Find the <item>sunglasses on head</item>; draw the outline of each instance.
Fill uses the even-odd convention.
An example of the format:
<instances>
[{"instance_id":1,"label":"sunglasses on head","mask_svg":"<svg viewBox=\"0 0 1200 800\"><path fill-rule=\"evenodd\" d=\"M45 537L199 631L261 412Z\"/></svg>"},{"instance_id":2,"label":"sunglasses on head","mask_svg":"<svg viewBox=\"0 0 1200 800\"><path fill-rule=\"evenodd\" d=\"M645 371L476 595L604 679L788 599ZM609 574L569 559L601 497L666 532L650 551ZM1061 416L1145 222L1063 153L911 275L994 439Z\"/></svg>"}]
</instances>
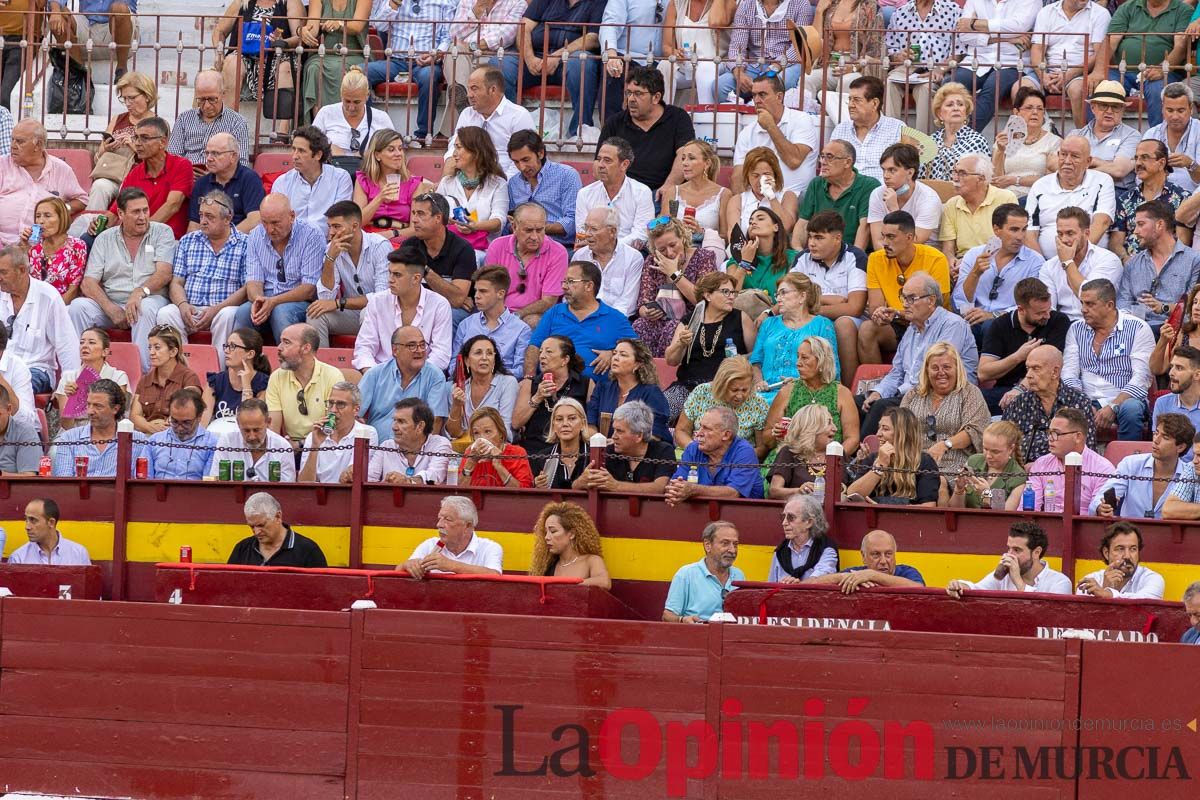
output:
<instances>
[{"instance_id":1,"label":"sunglasses on head","mask_svg":"<svg viewBox=\"0 0 1200 800\"><path fill-rule=\"evenodd\" d=\"M647 229L651 231L655 230L655 229L671 222L672 218L668 215L663 215L651 220L647 225Z\"/></svg>"}]
</instances>

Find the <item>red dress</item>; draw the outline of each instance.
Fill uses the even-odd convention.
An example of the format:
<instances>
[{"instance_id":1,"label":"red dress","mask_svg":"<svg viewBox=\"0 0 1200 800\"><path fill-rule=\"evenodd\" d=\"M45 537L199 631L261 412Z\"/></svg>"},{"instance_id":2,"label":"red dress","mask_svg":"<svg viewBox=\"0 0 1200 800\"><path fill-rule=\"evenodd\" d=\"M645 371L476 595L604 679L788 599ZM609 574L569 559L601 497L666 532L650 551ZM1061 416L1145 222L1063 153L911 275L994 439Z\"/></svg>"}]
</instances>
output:
<instances>
[{"instance_id":1,"label":"red dress","mask_svg":"<svg viewBox=\"0 0 1200 800\"><path fill-rule=\"evenodd\" d=\"M512 444L506 444L499 459L502 466L509 472L520 487L531 488L535 485L525 448ZM477 462L470 476L468 485L478 487L497 487L506 485L489 459Z\"/></svg>"}]
</instances>

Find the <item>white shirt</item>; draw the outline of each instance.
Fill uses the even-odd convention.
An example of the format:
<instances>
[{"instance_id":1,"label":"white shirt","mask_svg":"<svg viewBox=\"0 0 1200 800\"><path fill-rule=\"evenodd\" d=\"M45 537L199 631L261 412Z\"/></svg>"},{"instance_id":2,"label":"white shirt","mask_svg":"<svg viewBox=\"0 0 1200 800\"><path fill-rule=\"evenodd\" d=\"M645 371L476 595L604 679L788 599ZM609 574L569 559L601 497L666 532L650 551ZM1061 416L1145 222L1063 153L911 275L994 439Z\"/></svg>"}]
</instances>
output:
<instances>
[{"instance_id":1,"label":"white shirt","mask_svg":"<svg viewBox=\"0 0 1200 800\"><path fill-rule=\"evenodd\" d=\"M296 478L294 457L286 452L269 452L273 450L291 449L290 441L271 430L266 430L266 447L267 451L255 462L246 446L240 430L235 430L223 434L219 437L217 446L208 474L212 476L219 476L219 465L222 460L241 461L245 468L245 480L249 482L269 482L269 465L271 461L279 461L281 466L281 482L295 482Z\"/></svg>"},{"instance_id":2,"label":"white shirt","mask_svg":"<svg viewBox=\"0 0 1200 800\"><path fill-rule=\"evenodd\" d=\"M78 338L62 297L54 287L47 283L31 277L27 297L13 323L7 351L22 360L27 367L42 369L52 378L61 370L80 369L81 364L78 347ZM14 312L12 296L6 292L0 292L0 321L5 323Z\"/></svg>"},{"instance_id":3,"label":"white shirt","mask_svg":"<svg viewBox=\"0 0 1200 800\"><path fill-rule=\"evenodd\" d=\"M413 476L428 484L445 485L450 458L446 455L433 455L453 452L451 442L444 436L430 434L421 448L421 454L411 461L400 449L395 440L387 440L380 444L378 449L371 451L368 473L368 482L382 482L389 473L396 472L407 476L411 467Z\"/></svg>"},{"instance_id":4,"label":"white shirt","mask_svg":"<svg viewBox=\"0 0 1200 800\"><path fill-rule=\"evenodd\" d=\"M378 434L374 427L356 421L352 429L346 437L336 441L333 435L327 436L316 451L309 450L313 445L313 433L309 433L304 440L301 467L301 471L315 452L318 458L316 469L316 480L321 483L334 484L340 483L341 473L353 465L353 441L361 434L367 438L371 446L378 445Z\"/></svg>"},{"instance_id":5,"label":"white shirt","mask_svg":"<svg viewBox=\"0 0 1200 800\"><path fill-rule=\"evenodd\" d=\"M323 236L327 234L328 225L325 213L330 206L339 201L352 199L353 193L353 182L348 172L330 164L324 164L320 175L312 185L295 169L290 170L278 178L272 186L272 192L286 195L297 218L319 229Z\"/></svg>"},{"instance_id":6,"label":"white shirt","mask_svg":"<svg viewBox=\"0 0 1200 800\"><path fill-rule=\"evenodd\" d=\"M354 349L353 367L362 370L392 359L391 338L394 331L404 324L398 299L388 290L367 294L367 304L360 316L360 326ZM410 324L421 330L427 343L429 363L444 372L450 363L453 332L451 307L444 297L422 286L415 315Z\"/></svg>"},{"instance_id":7,"label":"white shirt","mask_svg":"<svg viewBox=\"0 0 1200 800\"><path fill-rule=\"evenodd\" d=\"M1064 11L1062 0L1057 1L1038 10L1033 27L1034 36L1032 42L1033 46L1042 45L1045 49L1044 59L1049 70L1064 70L1070 67L1078 67L1084 63L1084 33L1087 37L1093 53L1106 37L1111 15L1107 9L1095 2L1090 2L1070 19Z\"/></svg>"},{"instance_id":8,"label":"white shirt","mask_svg":"<svg viewBox=\"0 0 1200 800\"><path fill-rule=\"evenodd\" d=\"M602 181L596 181L582 188L577 198L575 214L576 231L583 230L587 212L596 207L613 207L618 211L620 219L618 238L621 243L636 247L648 240L647 225L654 217L653 195L648 186L627 176L616 196L610 199Z\"/></svg>"},{"instance_id":9,"label":"white shirt","mask_svg":"<svg viewBox=\"0 0 1200 800\"><path fill-rule=\"evenodd\" d=\"M783 176L783 190L790 190L802 197L808 185L816 174L819 146L819 130L813 116L796 108L785 108L778 126L788 141L811 148L799 167L794 169L788 167L780 156L779 161ZM745 126L739 131L735 147L733 163L737 169L744 163L748 152L755 147L765 147L778 154L768 133L755 118L753 122Z\"/></svg>"},{"instance_id":10,"label":"white shirt","mask_svg":"<svg viewBox=\"0 0 1200 800\"><path fill-rule=\"evenodd\" d=\"M1055 255L1043 263L1039 277L1049 290L1052 306L1068 316L1074 321L1082 319L1081 307L1078 295L1071 288L1065 271L1059 258ZM1076 265L1086 281L1103 278L1112 282L1115 287L1119 287L1124 268L1118 256L1110 251L1093 245L1089 242L1087 250L1081 263Z\"/></svg>"},{"instance_id":11,"label":"white shirt","mask_svg":"<svg viewBox=\"0 0 1200 800\"><path fill-rule=\"evenodd\" d=\"M358 263L353 262L349 252L339 253L334 266L334 285L328 288L321 279L317 284L317 298L323 300L364 296L373 292L388 291L388 264L387 257L393 248L389 240L378 234L364 231L362 235L363 239Z\"/></svg>"},{"instance_id":12,"label":"white shirt","mask_svg":"<svg viewBox=\"0 0 1200 800\"><path fill-rule=\"evenodd\" d=\"M368 107L358 125L353 127L347 122L340 102L323 106L314 117L312 124L326 134L332 145L348 153L352 153L352 130L358 130L360 147L364 149L371 135L382 129L395 130L390 115L379 109Z\"/></svg>"},{"instance_id":13,"label":"white shirt","mask_svg":"<svg viewBox=\"0 0 1200 800\"><path fill-rule=\"evenodd\" d=\"M19 409L15 417L31 425L39 431L41 427L37 415L30 371L23 361L13 355L12 349L4 350L3 355L0 359L0 372L9 384L16 395L19 403Z\"/></svg>"},{"instance_id":14,"label":"white shirt","mask_svg":"<svg viewBox=\"0 0 1200 800\"><path fill-rule=\"evenodd\" d=\"M1026 583L1025 592L1037 592L1070 595L1074 590L1072 583L1063 573L1053 570L1042 560L1042 569L1032 583ZM1018 591L1010 576L1006 571L1004 578L997 580L992 573L971 584L973 588L981 590L1010 591Z\"/></svg>"},{"instance_id":15,"label":"white shirt","mask_svg":"<svg viewBox=\"0 0 1200 800\"><path fill-rule=\"evenodd\" d=\"M858 267L855 255L846 248L837 262L828 268L815 260L809 251L805 251L800 254L790 271L804 274L820 287L823 296L829 295L849 299L850 292L866 292L866 272Z\"/></svg>"},{"instance_id":16,"label":"white shirt","mask_svg":"<svg viewBox=\"0 0 1200 800\"><path fill-rule=\"evenodd\" d=\"M597 264L602 273L601 289L599 293L599 299L628 316L636 311L644 260L639 251L625 244L618 242L607 265L601 265L588 246L576 251L571 260L590 261Z\"/></svg>"},{"instance_id":17,"label":"white shirt","mask_svg":"<svg viewBox=\"0 0 1200 800\"><path fill-rule=\"evenodd\" d=\"M1188 121L1188 128L1172 150L1168 142L1168 133L1166 121L1148 129L1142 137L1143 141L1154 139L1162 142L1167 148L1169 154L1185 154L1194 161L1200 161L1200 121L1193 118ZM1197 182L1191 178L1190 174L1185 167L1173 167L1168 174L1168 179L1186 193L1192 193L1197 187Z\"/></svg>"},{"instance_id":18,"label":"white shirt","mask_svg":"<svg viewBox=\"0 0 1200 800\"><path fill-rule=\"evenodd\" d=\"M1016 67L1022 63L1022 54L1012 42L1006 41L997 45L988 41L992 36L1001 33L1024 33L1032 31L1038 13L1042 7L1041 0L967 0L961 16L965 19L972 18L988 20L990 32L958 34L957 39L957 51L963 54L959 61L960 66L970 70L973 57L976 64L976 71L981 75L997 65Z\"/></svg>"},{"instance_id":19,"label":"white shirt","mask_svg":"<svg viewBox=\"0 0 1200 800\"><path fill-rule=\"evenodd\" d=\"M1139 564L1123 589L1110 588L1114 598L1135 599L1163 599L1165 591L1165 585L1164 578L1159 574ZM1099 585L1103 585L1105 569L1102 569L1089 574L1084 578L1091 578ZM1091 594L1079 589L1078 594Z\"/></svg>"},{"instance_id":20,"label":"white shirt","mask_svg":"<svg viewBox=\"0 0 1200 800\"><path fill-rule=\"evenodd\" d=\"M475 212L478 222L496 220L501 223L501 229L506 222L508 215L508 189L507 182L498 176L492 175L477 187L469 199L456 174L442 178L437 187L436 191L446 197L452 210L458 207ZM500 234L491 232L488 236L489 243Z\"/></svg>"},{"instance_id":21,"label":"white shirt","mask_svg":"<svg viewBox=\"0 0 1200 800\"><path fill-rule=\"evenodd\" d=\"M1107 214L1110 223L1116 218L1114 182L1109 175L1092 169L1088 169L1081 184L1073 190L1066 190L1060 184L1057 173L1050 173L1038 179L1031 188L1026 203L1026 209L1031 216L1029 230L1039 230L1039 246L1046 259L1055 256L1057 251L1056 242L1057 212L1064 207L1073 206L1083 209L1095 220L1097 214ZM1102 248L1107 246L1107 233L1099 244Z\"/></svg>"},{"instance_id":22,"label":"white shirt","mask_svg":"<svg viewBox=\"0 0 1200 800\"><path fill-rule=\"evenodd\" d=\"M529 110L512 102L505 97L488 118L469 105L459 115L455 131L448 144L444 159L448 161L452 156L457 144L456 136L459 129L470 126L482 128L489 136L495 146L501 168L508 178L513 178L519 171L508 155L508 142L515 132L523 130L537 130L534 120Z\"/></svg>"},{"instance_id":23,"label":"white shirt","mask_svg":"<svg viewBox=\"0 0 1200 800\"><path fill-rule=\"evenodd\" d=\"M900 209L908 213L913 217L917 228L933 231L935 238L940 226L943 204L937 192L919 180L910 195L898 198L902 201ZM871 191L867 216L867 223L881 222L888 212L883 199L884 188L882 185Z\"/></svg>"},{"instance_id":24,"label":"white shirt","mask_svg":"<svg viewBox=\"0 0 1200 800\"><path fill-rule=\"evenodd\" d=\"M448 546L441 549L443 553L449 559L465 564L484 567L493 570L500 575L503 570L502 564L503 554L502 546L491 540L480 537L473 532L472 537L465 549L460 553L456 554L451 552ZM421 559L438 549L437 544L440 537L432 537L419 544L413 552L411 559ZM442 570L431 570L436 573Z\"/></svg>"}]
</instances>

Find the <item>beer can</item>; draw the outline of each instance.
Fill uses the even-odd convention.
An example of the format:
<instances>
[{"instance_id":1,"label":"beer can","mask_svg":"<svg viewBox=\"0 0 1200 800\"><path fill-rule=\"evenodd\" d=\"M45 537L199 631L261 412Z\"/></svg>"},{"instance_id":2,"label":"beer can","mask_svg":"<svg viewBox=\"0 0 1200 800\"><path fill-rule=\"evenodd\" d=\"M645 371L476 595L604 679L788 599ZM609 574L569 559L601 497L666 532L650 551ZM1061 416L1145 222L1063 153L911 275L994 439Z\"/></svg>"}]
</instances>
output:
<instances>
[{"instance_id":1,"label":"beer can","mask_svg":"<svg viewBox=\"0 0 1200 800\"><path fill-rule=\"evenodd\" d=\"M108 222L106 214L101 213L96 220L96 233L97 235L106 229Z\"/></svg>"},{"instance_id":2,"label":"beer can","mask_svg":"<svg viewBox=\"0 0 1200 800\"><path fill-rule=\"evenodd\" d=\"M75 456L75 472L77 477L83 478L87 477L89 458L86 456Z\"/></svg>"},{"instance_id":3,"label":"beer can","mask_svg":"<svg viewBox=\"0 0 1200 800\"><path fill-rule=\"evenodd\" d=\"M192 547L184 545L180 547L179 558L179 562L184 563L192 563Z\"/></svg>"},{"instance_id":4,"label":"beer can","mask_svg":"<svg viewBox=\"0 0 1200 800\"><path fill-rule=\"evenodd\" d=\"M336 427L336 415L332 412L330 412L327 417L322 426L323 432L327 435L332 434Z\"/></svg>"},{"instance_id":5,"label":"beer can","mask_svg":"<svg viewBox=\"0 0 1200 800\"><path fill-rule=\"evenodd\" d=\"M272 460L269 464L268 472L269 482L281 482L281 462L277 460Z\"/></svg>"},{"instance_id":6,"label":"beer can","mask_svg":"<svg viewBox=\"0 0 1200 800\"><path fill-rule=\"evenodd\" d=\"M223 459L219 461L218 479L222 481L227 481L231 480L231 462L227 459Z\"/></svg>"},{"instance_id":7,"label":"beer can","mask_svg":"<svg viewBox=\"0 0 1200 800\"><path fill-rule=\"evenodd\" d=\"M245 481L245 463L239 459L232 462L232 481Z\"/></svg>"},{"instance_id":8,"label":"beer can","mask_svg":"<svg viewBox=\"0 0 1200 800\"><path fill-rule=\"evenodd\" d=\"M39 462L38 474L42 477L47 477L51 476L53 467L52 460L49 455L43 455Z\"/></svg>"},{"instance_id":9,"label":"beer can","mask_svg":"<svg viewBox=\"0 0 1200 800\"><path fill-rule=\"evenodd\" d=\"M143 456L137 458L135 464L135 477L138 479L144 479L148 478L148 458Z\"/></svg>"},{"instance_id":10,"label":"beer can","mask_svg":"<svg viewBox=\"0 0 1200 800\"><path fill-rule=\"evenodd\" d=\"M911 60L916 63L921 62L921 46L919 43L915 43L910 46Z\"/></svg>"}]
</instances>

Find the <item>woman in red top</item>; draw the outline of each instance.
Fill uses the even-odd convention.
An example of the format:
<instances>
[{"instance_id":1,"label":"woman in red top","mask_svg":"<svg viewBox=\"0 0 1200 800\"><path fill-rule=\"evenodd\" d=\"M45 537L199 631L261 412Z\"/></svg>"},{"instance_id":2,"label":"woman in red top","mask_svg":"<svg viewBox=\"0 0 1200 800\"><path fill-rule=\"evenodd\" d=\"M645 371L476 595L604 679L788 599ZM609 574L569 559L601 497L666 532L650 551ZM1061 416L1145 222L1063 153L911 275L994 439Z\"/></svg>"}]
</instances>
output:
<instances>
[{"instance_id":1,"label":"woman in red top","mask_svg":"<svg viewBox=\"0 0 1200 800\"><path fill-rule=\"evenodd\" d=\"M49 283L63 296L64 302L69 303L79 295L88 255L87 247L82 240L66 235L70 224L70 212L62 198L51 196L38 201L35 207L34 224L41 226L40 240L29 246L28 255L30 275ZM29 245L32 231L29 227L22 231L21 240L22 245Z\"/></svg>"},{"instance_id":2,"label":"woman in red top","mask_svg":"<svg viewBox=\"0 0 1200 800\"><path fill-rule=\"evenodd\" d=\"M525 448L508 443L505 424L499 412L493 407L481 407L471 415L468 428L473 440L465 452L460 474L467 486L488 487L500 486L532 488L534 483ZM498 456L498 458L479 458L482 456Z\"/></svg>"}]
</instances>

